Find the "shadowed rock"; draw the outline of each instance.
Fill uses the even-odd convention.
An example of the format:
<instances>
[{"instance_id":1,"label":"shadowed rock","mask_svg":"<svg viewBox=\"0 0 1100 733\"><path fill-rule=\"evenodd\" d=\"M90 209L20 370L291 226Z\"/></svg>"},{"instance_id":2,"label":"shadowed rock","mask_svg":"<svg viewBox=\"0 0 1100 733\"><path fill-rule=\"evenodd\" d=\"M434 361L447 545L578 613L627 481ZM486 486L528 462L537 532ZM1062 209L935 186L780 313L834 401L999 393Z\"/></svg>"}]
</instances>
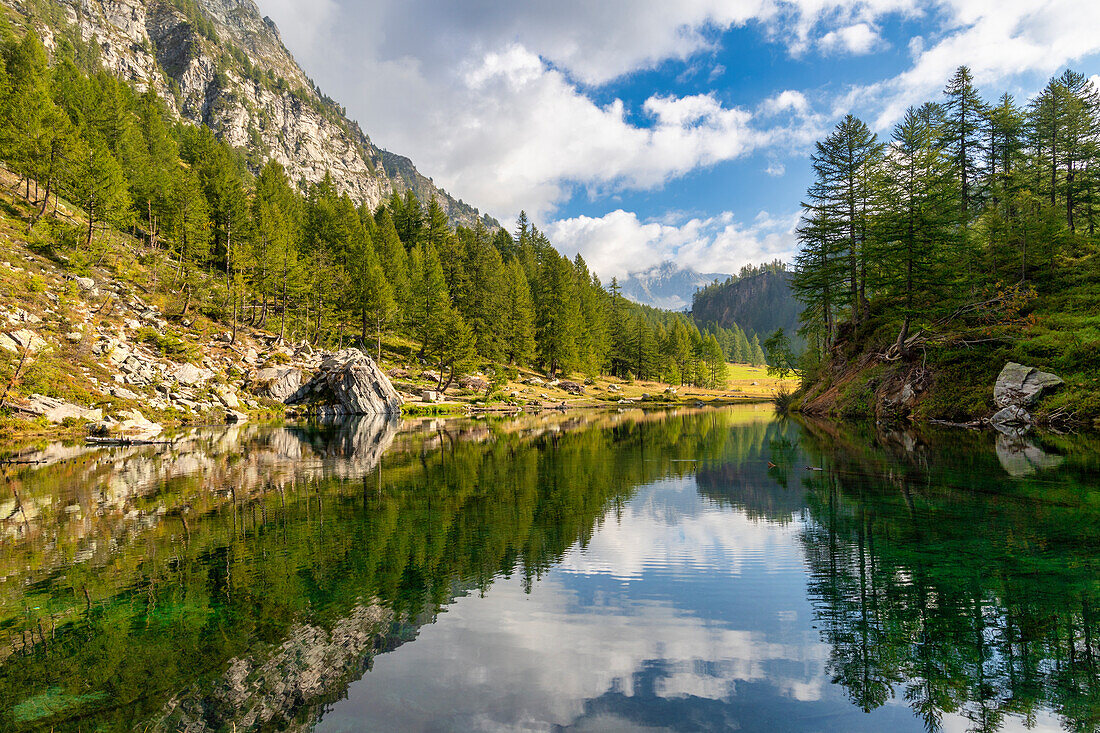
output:
<instances>
[{"instance_id":1,"label":"shadowed rock","mask_svg":"<svg viewBox=\"0 0 1100 733\"><path fill-rule=\"evenodd\" d=\"M1065 383L1062 379L1053 374L1040 371L1035 368L1008 361L998 378L994 390L994 401L999 408L1018 407L1025 408L1037 402L1044 392L1056 389Z\"/></svg>"}]
</instances>

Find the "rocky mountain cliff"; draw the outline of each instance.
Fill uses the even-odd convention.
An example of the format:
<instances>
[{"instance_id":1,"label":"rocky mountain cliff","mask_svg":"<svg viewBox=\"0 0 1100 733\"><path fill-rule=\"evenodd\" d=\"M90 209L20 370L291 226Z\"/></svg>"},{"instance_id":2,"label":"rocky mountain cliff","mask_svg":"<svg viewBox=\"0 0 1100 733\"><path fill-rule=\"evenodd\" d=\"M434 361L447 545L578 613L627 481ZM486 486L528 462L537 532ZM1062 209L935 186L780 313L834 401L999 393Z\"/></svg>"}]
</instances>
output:
<instances>
[{"instance_id":1,"label":"rocky mountain cliff","mask_svg":"<svg viewBox=\"0 0 1100 733\"><path fill-rule=\"evenodd\" d=\"M375 206L394 191L402 194L410 188L424 203L435 195L453 223L471 226L479 219L492 228L497 222L435 186L406 158L378 148L338 104L321 93L284 47L275 23L262 15L253 0L0 0L14 12L14 21L32 25L52 52L65 44L94 54L103 68L143 90L153 88L180 119L210 127L221 139L248 151L250 161L257 166L270 157L285 166L291 178L313 184L330 172L339 190L346 192L355 200Z\"/></svg>"},{"instance_id":2,"label":"rocky mountain cliff","mask_svg":"<svg viewBox=\"0 0 1100 733\"><path fill-rule=\"evenodd\" d=\"M699 325L710 324L727 327L734 322L747 331L756 333L762 340L780 327L801 347L801 340L796 333L799 327L799 316L803 306L795 299L790 286L790 273L773 269L765 269L736 277L732 277L721 283L711 285L695 295L692 310L693 317Z\"/></svg>"}]
</instances>

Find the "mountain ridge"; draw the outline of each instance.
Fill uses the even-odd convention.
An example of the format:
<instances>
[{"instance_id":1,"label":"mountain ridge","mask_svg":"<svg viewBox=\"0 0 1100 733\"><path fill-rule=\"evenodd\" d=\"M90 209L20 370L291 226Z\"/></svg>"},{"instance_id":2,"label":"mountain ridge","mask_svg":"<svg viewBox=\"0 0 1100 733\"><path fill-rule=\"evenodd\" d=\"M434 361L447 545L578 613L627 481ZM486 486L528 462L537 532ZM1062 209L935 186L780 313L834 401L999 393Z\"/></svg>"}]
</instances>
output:
<instances>
[{"instance_id":1,"label":"mountain ridge","mask_svg":"<svg viewBox=\"0 0 1100 733\"><path fill-rule=\"evenodd\" d=\"M276 23L261 13L254 0L0 0L17 20L34 27L53 56L66 44L87 50L104 70L144 90L153 89L178 119L211 128L218 138L247 151L253 169L270 157L284 166L293 181L316 184L328 173L339 191L374 208L394 193L401 195L411 189L424 204L435 196L452 223L473 227L479 222L493 230L501 225L494 219L445 191L417 170L411 159L378 147L342 107L319 90L283 43Z\"/></svg>"},{"instance_id":2,"label":"mountain ridge","mask_svg":"<svg viewBox=\"0 0 1100 733\"><path fill-rule=\"evenodd\" d=\"M631 273L619 282L623 296L635 302L664 309L679 311L689 310L695 293L698 289L711 285L714 281L727 279L728 275L719 273L700 273L692 268L683 266L671 260L666 261L645 270Z\"/></svg>"}]
</instances>

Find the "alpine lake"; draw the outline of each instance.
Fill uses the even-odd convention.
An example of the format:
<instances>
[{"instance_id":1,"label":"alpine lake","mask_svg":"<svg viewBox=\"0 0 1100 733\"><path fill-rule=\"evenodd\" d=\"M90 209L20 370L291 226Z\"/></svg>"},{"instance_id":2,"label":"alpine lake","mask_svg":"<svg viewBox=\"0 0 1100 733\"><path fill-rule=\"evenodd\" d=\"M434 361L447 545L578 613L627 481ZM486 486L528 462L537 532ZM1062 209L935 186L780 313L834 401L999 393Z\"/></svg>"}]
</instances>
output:
<instances>
[{"instance_id":1,"label":"alpine lake","mask_svg":"<svg viewBox=\"0 0 1100 733\"><path fill-rule=\"evenodd\" d=\"M6 456L0 493L0 731L496 731L500 730L839 731L1100 731L1100 437L1045 434L1014 436L933 427L911 430L778 419L767 404L731 408L573 412L462 420L357 420L334 425L244 426L186 431L167 445L104 447L57 443Z\"/></svg>"}]
</instances>

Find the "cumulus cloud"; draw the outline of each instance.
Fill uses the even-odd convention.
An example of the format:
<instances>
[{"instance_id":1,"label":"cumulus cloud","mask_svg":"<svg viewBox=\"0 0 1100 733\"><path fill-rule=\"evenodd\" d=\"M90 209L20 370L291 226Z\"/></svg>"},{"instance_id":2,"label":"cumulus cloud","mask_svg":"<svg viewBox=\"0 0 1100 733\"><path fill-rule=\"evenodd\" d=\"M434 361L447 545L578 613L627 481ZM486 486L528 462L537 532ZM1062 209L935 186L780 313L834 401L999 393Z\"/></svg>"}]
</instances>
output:
<instances>
[{"instance_id":1,"label":"cumulus cloud","mask_svg":"<svg viewBox=\"0 0 1100 733\"><path fill-rule=\"evenodd\" d=\"M969 65L977 84L992 87L1005 84L1022 74L1053 74L1063 67L1100 52L1100 36L1093 31L1100 23L1100 4L1083 0L1050 0L1038 3L1031 0L950 0L945 6L948 30L933 44L923 39L909 43L914 59L912 67L896 77L854 89L838 101L836 108L876 110L872 121L877 129L886 129L898 119L907 107L936 94L959 65Z\"/></svg>"},{"instance_id":2,"label":"cumulus cloud","mask_svg":"<svg viewBox=\"0 0 1100 733\"><path fill-rule=\"evenodd\" d=\"M549 225L547 232L558 249L570 255L580 253L594 271L606 280L641 271L670 260L703 272L738 272L743 265L780 258L789 261L796 247L797 214L777 217L761 211L750 225L740 224L732 212L701 218L665 217L660 221L641 221L635 213L618 209L598 218L583 216L559 220Z\"/></svg>"},{"instance_id":3,"label":"cumulus cloud","mask_svg":"<svg viewBox=\"0 0 1100 733\"><path fill-rule=\"evenodd\" d=\"M876 30L866 23L859 23L830 31L821 37L819 44L822 49L827 52L842 52L857 55L866 54L884 45L884 41Z\"/></svg>"},{"instance_id":4,"label":"cumulus cloud","mask_svg":"<svg viewBox=\"0 0 1100 733\"><path fill-rule=\"evenodd\" d=\"M910 0L753 0L733 4L723 0L626 0L511 3L495 0L473 6L418 0L381 0L368 8L346 0L320 0L305 7L287 0L259 0L262 9L276 19L289 46L332 96L345 101L351 113L384 146L411 156L420 168L453 193L504 219L523 207L535 215L549 214L580 187L593 195L656 187L696 169L750 154L761 147L783 146L794 152L818 131L809 125L805 101L784 111L799 118L754 125L754 112L721 104L713 94L651 97L640 109L626 109L622 103L596 104L590 88L672 60L688 60L714 50L725 30L754 23L792 50L828 23L856 23L891 9L907 9ZM725 70L713 65L711 82Z\"/></svg>"}]
</instances>

